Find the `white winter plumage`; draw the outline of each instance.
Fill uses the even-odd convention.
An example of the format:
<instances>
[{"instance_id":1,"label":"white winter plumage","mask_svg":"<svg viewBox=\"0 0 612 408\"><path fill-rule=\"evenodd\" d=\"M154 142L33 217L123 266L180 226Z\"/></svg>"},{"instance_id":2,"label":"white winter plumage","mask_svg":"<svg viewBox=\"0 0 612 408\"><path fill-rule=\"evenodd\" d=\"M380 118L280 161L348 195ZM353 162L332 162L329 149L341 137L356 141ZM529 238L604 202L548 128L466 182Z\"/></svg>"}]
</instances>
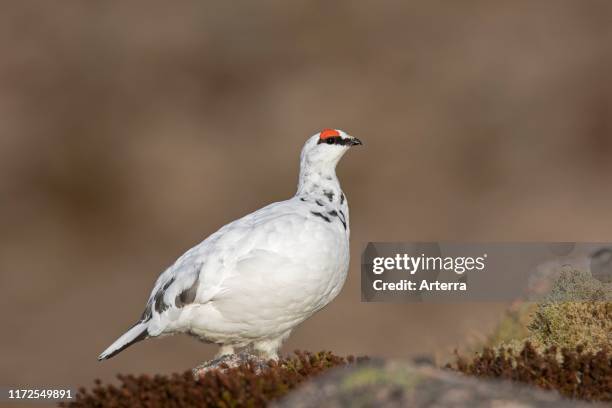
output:
<instances>
[{"instance_id":1,"label":"white winter plumage","mask_svg":"<svg viewBox=\"0 0 612 408\"><path fill-rule=\"evenodd\" d=\"M222 345L219 355L230 354L237 348L250 346L265 358L276 358L278 350L293 328L326 305L338 295L345 281L349 264L349 214L347 201L336 176L335 169L337 163L350 146L361 144L359 140L339 130L327 129L308 139L302 151L299 183L296 195L291 199L269 205L226 225L183 255L158 278L140 321L116 341L99 356L100 360L110 358L130 345L145 338L177 333L188 333L205 341Z\"/></svg>"}]
</instances>

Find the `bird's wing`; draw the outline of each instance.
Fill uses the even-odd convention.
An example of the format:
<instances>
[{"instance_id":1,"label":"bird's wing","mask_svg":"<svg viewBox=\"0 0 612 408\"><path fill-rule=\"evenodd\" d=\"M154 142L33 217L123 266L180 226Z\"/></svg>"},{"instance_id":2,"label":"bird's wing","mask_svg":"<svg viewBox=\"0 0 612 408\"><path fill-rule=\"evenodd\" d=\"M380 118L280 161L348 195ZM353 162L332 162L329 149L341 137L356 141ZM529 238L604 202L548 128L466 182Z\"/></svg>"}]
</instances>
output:
<instances>
[{"instance_id":1,"label":"bird's wing","mask_svg":"<svg viewBox=\"0 0 612 408\"><path fill-rule=\"evenodd\" d=\"M188 251L160 275L149 297L146 308L141 317L140 322L148 324L149 334L153 336L160 334L180 318L183 307L190 304L203 304L208 302L225 289L223 282L232 275L241 260L250 258L258 251L264 250L282 253L286 238L299 233L303 235L304 218L303 211L293 199L272 204L224 226L205 240Z\"/></svg>"},{"instance_id":2,"label":"bird's wing","mask_svg":"<svg viewBox=\"0 0 612 408\"><path fill-rule=\"evenodd\" d=\"M100 355L99 359L110 358L131 345L145 338L188 329L189 322L180 318L189 304L204 304L224 295L231 297L240 295L244 286L241 282L257 277L253 276L243 280L244 274L258 274L266 270L282 270L288 273L292 266L308 264L314 269L323 256L313 259L307 255L318 242L330 242L326 238L325 223L318 221L297 199L293 199L272 204L224 226L205 240L188 251L159 276L150 295L145 309L139 321ZM323 247L319 253L324 254L329 248ZM276 274L275 279L284 279ZM316 221L308 222L309 218Z\"/></svg>"}]
</instances>

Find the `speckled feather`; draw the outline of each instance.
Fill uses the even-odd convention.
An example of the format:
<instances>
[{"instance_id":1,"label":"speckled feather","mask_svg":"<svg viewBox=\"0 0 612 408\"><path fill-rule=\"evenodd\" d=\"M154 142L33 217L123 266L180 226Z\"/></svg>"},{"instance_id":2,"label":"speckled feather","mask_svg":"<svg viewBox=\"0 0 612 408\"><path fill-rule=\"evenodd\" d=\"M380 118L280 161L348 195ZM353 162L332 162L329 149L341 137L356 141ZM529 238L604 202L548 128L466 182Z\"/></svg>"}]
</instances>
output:
<instances>
[{"instance_id":1,"label":"speckled feather","mask_svg":"<svg viewBox=\"0 0 612 408\"><path fill-rule=\"evenodd\" d=\"M293 328L326 305L338 295L345 281L349 264L349 239L350 233L348 204L335 173L335 166L348 148L362 142L340 130L327 129L308 139L302 151L298 192L291 199L271 204L226 225L184 254L158 278L140 320L125 334L100 355L99 360L110 358L130 345L145 338L178 333L188 333L205 341L222 345L220 354L233 353L236 347L251 346L265 357L276 358L278 349Z\"/></svg>"}]
</instances>

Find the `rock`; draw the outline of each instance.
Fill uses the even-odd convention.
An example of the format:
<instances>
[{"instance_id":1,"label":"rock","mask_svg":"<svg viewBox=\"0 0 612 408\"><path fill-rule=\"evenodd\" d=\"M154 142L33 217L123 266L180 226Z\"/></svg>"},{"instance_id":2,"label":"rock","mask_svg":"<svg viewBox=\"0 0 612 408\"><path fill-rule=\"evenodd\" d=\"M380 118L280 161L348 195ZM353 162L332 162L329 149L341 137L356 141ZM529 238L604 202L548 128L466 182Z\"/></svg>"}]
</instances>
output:
<instances>
[{"instance_id":1,"label":"rock","mask_svg":"<svg viewBox=\"0 0 612 408\"><path fill-rule=\"evenodd\" d=\"M592 407L596 405L563 399L557 392L540 390L521 384L503 381L482 380L461 375L429 365L396 360L385 361L377 360L351 367L338 368L307 383L274 405L279 408L284 407L367 407L371 406L382 407L502 407L553 407L557 408L570 407Z\"/></svg>"}]
</instances>

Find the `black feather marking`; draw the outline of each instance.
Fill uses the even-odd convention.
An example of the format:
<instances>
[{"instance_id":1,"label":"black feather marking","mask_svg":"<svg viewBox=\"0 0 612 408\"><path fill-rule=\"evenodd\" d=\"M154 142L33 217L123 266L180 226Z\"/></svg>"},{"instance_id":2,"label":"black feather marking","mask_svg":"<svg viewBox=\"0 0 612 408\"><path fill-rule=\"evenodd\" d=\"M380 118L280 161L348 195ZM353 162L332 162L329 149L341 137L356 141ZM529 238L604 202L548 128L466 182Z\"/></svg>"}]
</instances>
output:
<instances>
[{"instance_id":1,"label":"black feather marking","mask_svg":"<svg viewBox=\"0 0 612 408\"><path fill-rule=\"evenodd\" d=\"M302 197L299 199L303 202L306 202L308 200L306 198Z\"/></svg>"},{"instance_id":2,"label":"black feather marking","mask_svg":"<svg viewBox=\"0 0 612 408\"><path fill-rule=\"evenodd\" d=\"M321 206L325 206L324 205L321 201L317 199L316 201L315 201L317 205Z\"/></svg>"},{"instance_id":3,"label":"black feather marking","mask_svg":"<svg viewBox=\"0 0 612 408\"><path fill-rule=\"evenodd\" d=\"M311 211L312 214L325 220L326 221L331 223L331 219L328 217L319 212Z\"/></svg>"},{"instance_id":4,"label":"black feather marking","mask_svg":"<svg viewBox=\"0 0 612 408\"><path fill-rule=\"evenodd\" d=\"M341 220L344 226L345 230L347 229L346 217L342 210L339 210L340 215L339 217Z\"/></svg>"},{"instance_id":5,"label":"black feather marking","mask_svg":"<svg viewBox=\"0 0 612 408\"><path fill-rule=\"evenodd\" d=\"M346 227L346 222L344 218L345 217L340 217L340 216L337 211L333 210L327 213L333 217L337 217L341 222L342 223L345 230L346 230L347 226Z\"/></svg>"},{"instance_id":6,"label":"black feather marking","mask_svg":"<svg viewBox=\"0 0 612 408\"><path fill-rule=\"evenodd\" d=\"M324 190L324 192L323 194L327 197L330 202L333 202L334 194L335 196L334 192L328 190Z\"/></svg>"},{"instance_id":7,"label":"black feather marking","mask_svg":"<svg viewBox=\"0 0 612 408\"><path fill-rule=\"evenodd\" d=\"M149 301L146 306L145 310L144 310L142 316L141 314L140 322L144 323L151 319L152 317L152 301Z\"/></svg>"},{"instance_id":8,"label":"black feather marking","mask_svg":"<svg viewBox=\"0 0 612 408\"><path fill-rule=\"evenodd\" d=\"M328 144L346 146L344 145L349 145L349 146L354 144L354 139L348 138L345 139L340 136L336 136L334 137L330 137L323 139L319 139L318 143L316 144L324 144L322 143Z\"/></svg>"},{"instance_id":9,"label":"black feather marking","mask_svg":"<svg viewBox=\"0 0 612 408\"><path fill-rule=\"evenodd\" d=\"M180 308L186 305L190 304L194 302L196 297L198 286L199 288L199 275L195 281L193 285L189 288L180 293L175 299L175 307Z\"/></svg>"},{"instance_id":10,"label":"black feather marking","mask_svg":"<svg viewBox=\"0 0 612 408\"><path fill-rule=\"evenodd\" d=\"M154 307L157 312L161 314L162 313L167 309L167 305L164 304L163 299L164 292L161 290L156 293L156 294L154 298L154 303L155 303Z\"/></svg>"},{"instance_id":11,"label":"black feather marking","mask_svg":"<svg viewBox=\"0 0 612 408\"><path fill-rule=\"evenodd\" d=\"M340 198L340 203L343 204L345 200L345 196L342 192Z\"/></svg>"},{"instance_id":12,"label":"black feather marking","mask_svg":"<svg viewBox=\"0 0 612 408\"><path fill-rule=\"evenodd\" d=\"M163 299L165 292L170 286L174 281L174 278L171 278L169 281L164 284L162 288L159 289L154 298L155 305L155 309L158 313L162 313L169 308L169 305L165 304L163 300Z\"/></svg>"}]
</instances>

